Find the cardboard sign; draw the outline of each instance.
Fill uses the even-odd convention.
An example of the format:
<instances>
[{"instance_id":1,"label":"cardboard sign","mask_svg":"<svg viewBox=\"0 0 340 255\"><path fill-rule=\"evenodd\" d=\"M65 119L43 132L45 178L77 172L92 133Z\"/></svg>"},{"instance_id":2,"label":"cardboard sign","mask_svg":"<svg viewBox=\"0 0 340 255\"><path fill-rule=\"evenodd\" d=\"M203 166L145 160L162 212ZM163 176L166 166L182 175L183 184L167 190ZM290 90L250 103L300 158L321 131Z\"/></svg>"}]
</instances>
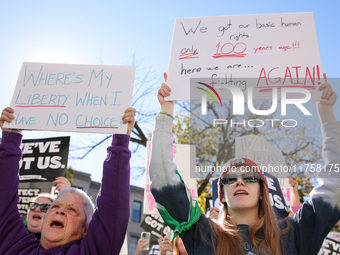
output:
<instances>
[{"instance_id":1,"label":"cardboard sign","mask_svg":"<svg viewBox=\"0 0 340 255\"><path fill-rule=\"evenodd\" d=\"M254 99L272 99L272 88L282 89L291 87L308 89L312 94L312 100L318 100L322 97L318 89L322 82L322 68L313 13L286 13L282 14L271 14L186 18L177 18L175 22L168 74L168 83L172 90L172 95L166 100L197 100L201 98L190 98L190 78L208 78L208 85L215 87L218 93L227 85L235 86L244 91L253 87Z\"/></svg>"},{"instance_id":2,"label":"cardboard sign","mask_svg":"<svg viewBox=\"0 0 340 255\"><path fill-rule=\"evenodd\" d=\"M26 139L22 141L21 146L22 154L22 158L20 161L20 169L19 176L21 182L26 181L45 181L50 182L54 181L56 177L62 176L66 176L70 137L53 137L55 138L37 139Z\"/></svg>"},{"instance_id":3,"label":"cardboard sign","mask_svg":"<svg viewBox=\"0 0 340 255\"><path fill-rule=\"evenodd\" d=\"M35 63L23 63L18 79L15 91L10 105L14 110L15 120L10 124L6 124L11 128L56 131L65 131L95 133L120 133L125 134L127 129L127 125L122 123L121 117L123 116L126 109L131 106L132 92L134 81L135 67L131 66L113 66L57 64Z\"/></svg>"},{"instance_id":4,"label":"cardboard sign","mask_svg":"<svg viewBox=\"0 0 340 255\"><path fill-rule=\"evenodd\" d=\"M195 158L190 155L196 155L195 146L191 145L181 144L173 144L173 153L174 157L173 161L177 164L177 169L182 177L183 181L187 186L191 194L194 199L198 199L197 193L197 189L196 178L190 178L190 172L196 172L194 171L190 171L190 169L195 167ZM145 183L144 196L144 209L143 214L159 214L155 204L155 200L150 190L149 185L150 187L149 167L151 152L151 142L147 142L146 171Z\"/></svg>"},{"instance_id":5,"label":"cardboard sign","mask_svg":"<svg viewBox=\"0 0 340 255\"><path fill-rule=\"evenodd\" d=\"M248 135L244 136L238 137L235 140L235 158L245 157L253 161L260 167L263 172L267 172L272 175L280 178L289 177L289 169L286 165L285 160L280 149L273 143L267 141L267 140L255 135Z\"/></svg>"},{"instance_id":6,"label":"cardboard sign","mask_svg":"<svg viewBox=\"0 0 340 255\"><path fill-rule=\"evenodd\" d=\"M289 183L289 169L286 165L285 160L280 149L273 143L269 142L263 138L253 135L248 135L235 138L235 157L245 157L250 159L256 163L262 170L263 172L267 172L271 175L276 177L279 184L281 190L280 195L284 196L285 205L293 205L292 194L293 190Z\"/></svg>"}]
</instances>

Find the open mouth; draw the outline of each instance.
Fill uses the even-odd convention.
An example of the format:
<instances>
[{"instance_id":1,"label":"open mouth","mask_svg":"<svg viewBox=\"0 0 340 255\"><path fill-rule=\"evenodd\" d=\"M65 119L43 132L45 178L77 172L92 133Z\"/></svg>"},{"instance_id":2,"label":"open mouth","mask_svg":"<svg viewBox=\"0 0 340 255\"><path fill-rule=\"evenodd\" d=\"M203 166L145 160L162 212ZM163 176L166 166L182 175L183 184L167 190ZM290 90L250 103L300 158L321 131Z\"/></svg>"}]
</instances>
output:
<instances>
[{"instance_id":1,"label":"open mouth","mask_svg":"<svg viewBox=\"0 0 340 255\"><path fill-rule=\"evenodd\" d=\"M36 214L34 214L32 218L34 220L41 220L42 219L40 215Z\"/></svg>"},{"instance_id":2,"label":"open mouth","mask_svg":"<svg viewBox=\"0 0 340 255\"><path fill-rule=\"evenodd\" d=\"M50 227L55 228L63 228L64 226L62 222L55 220L53 220L50 225Z\"/></svg>"},{"instance_id":3,"label":"open mouth","mask_svg":"<svg viewBox=\"0 0 340 255\"><path fill-rule=\"evenodd\" d=\"M247 195L249 194L244 190L237 190L234 194L234 196L238 196Z\"/></svg>"}]
</instances>

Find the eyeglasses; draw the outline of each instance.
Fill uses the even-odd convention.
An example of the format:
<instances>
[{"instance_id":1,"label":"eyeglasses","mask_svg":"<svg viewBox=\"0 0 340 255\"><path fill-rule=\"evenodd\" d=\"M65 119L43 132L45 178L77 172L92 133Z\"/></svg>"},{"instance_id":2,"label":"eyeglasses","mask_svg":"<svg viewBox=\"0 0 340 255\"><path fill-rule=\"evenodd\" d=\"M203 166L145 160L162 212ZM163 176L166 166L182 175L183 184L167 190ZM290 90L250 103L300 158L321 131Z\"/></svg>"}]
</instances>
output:
<instances>
[{"instance_id":1,"label":"eyeglasses","mask_svg":"<svg viewBox=\"0 0 340 255\"><path fill-rule=\"evenodd\" d=\"M40 211L46 213L50 206L50 204L46 203L41 204L34 202L30 202L29 205L29 209L33 211L35 211L36 210L39 205L40 207Z\"/></svg>"},{"instance_id":2,"label":"eyeglasses","mask_svg":"<svg viewBox=\"0 0 340 255\"><path fill-rule=\"evenodd\" d=\"M222 185L231 185L237 182L238 177L241 177L245 183L256 183L260 181L261 177L258 173L254 172L247 172L249 173L244 173L241 175L233 174L229 173L224 175L220 178Z\"/></svg>"}]
</instances>

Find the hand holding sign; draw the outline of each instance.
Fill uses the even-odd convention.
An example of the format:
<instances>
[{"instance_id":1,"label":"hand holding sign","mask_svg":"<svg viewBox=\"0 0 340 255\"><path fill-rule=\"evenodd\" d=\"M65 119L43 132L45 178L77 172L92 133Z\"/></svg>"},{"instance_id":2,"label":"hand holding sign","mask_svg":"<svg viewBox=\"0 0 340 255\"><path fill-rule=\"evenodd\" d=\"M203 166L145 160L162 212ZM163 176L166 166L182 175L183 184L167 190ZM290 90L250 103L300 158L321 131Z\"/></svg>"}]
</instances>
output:
<instances>
[{"instance_id":1,"label":"hand holding sign","mask_svg":"<svg viewBox=\"0 0 340 255\"><path fill-rule=\"evenodd\" d=\"M127 135L130 135L134 127L135 123L135 117L136 109L129 107L129 108L125 110L124 115L122 118L123 122L123 124L128 124L127 131Z\"/></svg>"},{"instance_id":2,"label":"hand holding sign","mask_svg":"<svg viewBox=\"0 0 340 255\"><path fill-rule=\"evenodd\" d=\"M0 127L1 127L3 131L19 133L21 133L21 130L15 129L5 128L3 127L5 123L6 122L11 123L14 118L15 120L15 117L13 115L14 110L10 107L6 107L2 112L0 119Z\"/></svg>"}]
</instances>

